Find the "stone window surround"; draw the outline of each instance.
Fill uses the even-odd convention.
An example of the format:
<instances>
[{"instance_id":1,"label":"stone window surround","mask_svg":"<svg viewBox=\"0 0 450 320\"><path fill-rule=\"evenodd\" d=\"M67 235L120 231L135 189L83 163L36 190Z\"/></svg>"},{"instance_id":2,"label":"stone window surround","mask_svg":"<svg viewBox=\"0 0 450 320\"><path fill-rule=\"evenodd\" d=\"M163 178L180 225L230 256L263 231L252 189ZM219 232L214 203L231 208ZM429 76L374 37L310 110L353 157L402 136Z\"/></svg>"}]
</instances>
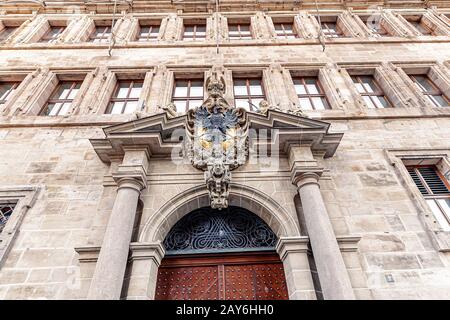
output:
<instances>
[{"instance_id":1,"label":"stone window surround","mask_svg":"<svg viewBox=\"0 0 450 320\"><path fill-rule=\"evenodd\" d=\"M131 69L123 68L108 68L108 70L103 74L102 81L98 89L99 95L94 105L92 112L101 115L105 114L110 102L111 97L116 86L117 80L143 80L143 85L138 102L138 106L135 113L145 110L150 93L151 86L154 74L153 68L135 68Z\"/></svg>"},{"instance_id":2,"label":"stone window surround","mask_svg":"<svg viewBox=\"0 0 450 320\"><path fill-rule=\"evenodd\" d=\"M392 37L397 36L391 25L381 13L378 13L377 16L380 27L384 29L386 32L388 34L383 37L389 36ZM368 21L367 21L371 15L367 14L359 14L357 16L361 22L364 26L364 27L370 35L370 36L375 37L379 37L372 31L371 31L367 25Z\"/></svg>"},{"instance_id":3,"label":"stone window surround","mask_svg":"<svg viewBox=\"0 0 450 320\"><path fill-rule=\"evenodd\" d=\"M295 15L292 14L286 15L270 14L269 17L270 18L273 25L274 26L279 23L288 24L292 25L293 34L294 34L296 39L301 38L300 33L299 29L298 31L298 26L296 22ZM283 38L283 40L287 40L285 39ZM276 37L276 32L275 35Z\"/></svg>"},{"instance_id":4,"label":"stone window surround","mask_svg":"<svg viewBox=\"0 0 450 320\"><path fill-rule=\"evenodd\" d=\"M141 27L144 26L155 26L159 27L158 35L157 39L152 39L152 41L157 41L161 40L163 27L163 18L159 17L158 18L154 17L149 18L145 17L134 17L135 22L136 23L132 24L131 29L127 38L130 42L139 42L138 39Z\"/></svg>"},{"instance_id":5,"label":"stone window surround","mask_svg":"<svg viewBox=\"0 0 450 320\"><path fill-rule=\"evenodd\" d=\"M25 88L31 79L31 71L27 71L25 70L21 71L5 70L0 70L0 82L21 82L18 86L9 96L5 104L0 105L0 115L7 115L11 109L14 104L22 93L24 92Z\"/></svg>"},{"instance_id":6,"label":"stone window surround","mask_svg":"<svg viewBox=\"0 0 450 320\"><path fill-rule=\"evenodd\" d=\"M34 33L32 37L27 39L26 43L39 43L43 36L49 31L51 27L65 27L62 33L58 36L56 41L53 43L58 43L62 41L63 37L68 33L68 27L70 23L70 19L66 18L50 17L45 19L42 24L40 24L38 28L34 30ZM43 43L44 45L48 45L48 43Z\"/></svg>"},{"instance_id":7,"label":"stone window surround","mask_svg":"<svg viewBox=\"0 0 450 320\"><path fill-rule=\"evenodd\" d=\"M386 149L385 153L389 161L397 173L404 183L405 187L418 210L418 216L428 234L431 239L433 244L438 251L445 252L450 252L450 231L443 231L434 217L434 215L406 169L406 165L420 164L434 164L445 177L450 181L448 173L450 172L450 149L439 149L417 148L415 149Z\"/></svg>"},{"instance_id":8,"label":"stone window surround","mask_svg":"<svg viewBox=\"0 0 450 320\"><path fill-rule=\"evenodd\" d=\"M211 15L190 15L192 14L186 15L183 14L178 16L181 20L178 30L176 30L177 35L176 38L179 41L188 42L186 43L201 41L199 42L210 40L211 38L211 30L212 26L208 24L208 19ZM188 25L204 25L205 27L205 37L204 39L187 41L184 39L184 34L185 26Z\"/></svg>"},{"instance_id":9,"label":"stone window surround","mask_svg":"<svg viewBox=\"0 0 450 320\"><path fill-rule=\"evenodd\" d=\"M293 92L289 94L294 101L294 106L300 110L300 102L297 94L295 90L293 79L299 77L317 77L320 84L324 92L329 108L324 110L314 110L311 112L319 112L323 113L335 109L339 109L339 107L336 103L336 90L334 90L332 80L329 76L328 72L325 69L325 64L309 66L290 66L286 67L289 71L289 76L290 82L288 90Z\"/></svg>"},{"instance_id":10,"label":"stone window surround","mask_svg":"<svg viewBox=\"0 0 450 320\"><path fill-rule=\"evenodd\" d=\"M227 19L226 30L223 32L227 35L226 36L229 41L242 41L242 39L230 39L229 36L229 25L241 24L248 25L249 25L249 27L250 33L252 37L251 41L252 40L256 38L254 28L255 28L252 22L251 16L247 15L224 15ZM250 40L249 38L247 41Z\"/></svg>"},{"instance_id":11,"label":"stone window surround","mask_svg":"<svg viewBox=\"0 0 450 320\"><path fill-rule=\"evenodd\" d=\"M362 95L357 91L356 87L351 78L351 76L360 75L364 75L373 76L383 93L387 98L392 108L399 108L404 107L403 101L395 98L393 89L394 87L391 81L386 77L385 73L381 71L382 65L381 63L379 64L367 65L363 65L349 66L345 67L346 74L345 76L349 75L349 79L347 79L347 84L351 85L350 90L355 93L358 97L362 99ZM365 109L369 109L366 103L361 99L361 103Z\"/></svg>"},{"instance_id":12,"label":"stone window surround","mask_svg":"<svg viewBox=\"0 0 450 320\"><path fill-rule=\"evenodd\" d=\"M91 70L81 69L77 70L52 69L48 70L44 70L37 76L42 76L38 79L34 80L34 87L30 88L30 93L29 97L23 106L20 107L23 113L29 115L40 115L48 100L60 81L82 81L82 84L75 98L73 99L71 109L64 117L66 117L77 112L80 105L89 88L90 84L88 75Z\"/></svg>"},{"instance_id":13,"label":"stone window surround","mask_svg":"<svg viewBox=\"0 0 450 320\"><path fill-rule=\"evenodd\" d=\"M275 100L274 101L273 96L277 94L270 83L272 79L271 78L269 68L268 66L260 67L250 67L244 68L236 67L232 67L226 68L230 71L231 81L229 88L227 91L226 95L232 101L232 105L234 105L234 78L256 78L261 79L261 83L264 96L266 101L271 105L273 105Z\"/></svg>"},{"instance_id":14,"label":"stone window surround","mask_svg":"<svg viewBox=\"0 0 450 320\"><path fill-rule=\"evenodd\" d=\"M32 186L17 186L15 187L0 187L0 202L9 203L15 203L15 207L13 212L7 222L0 236L0 268L3 266L10 251L19 232L21 224L27 212L34 204L36 200L40 187Z\"/></svg>"},{"instance_id":15,"label":"stone window surround","mask_svg":"<svg viewBox=\"0 0 450 320\"><path fill-rule=\"evenodd\" d=\"M402 15L413 16L421 15L424 17L428 24L433 25L439 24L439 35L450 35L450 28L445 28L445 24L437 17L431 17L432 14L436 15L440 13L438 12L423 10L415 11L398 9L393 11L399 20L402 20ZM72 42L85 42L89 35L92 31L94 26L97 21L111 21L113 15L109 14L96 15L90 14L82 15L89 20L89 26L84 26L76 37L78 39ZM355 37L355 30L353 30L346 25L349 23L343 20L349 20L342 16L348 16L349 11L337 10L326 10L321 13L325 20L329 17L337 17L338 26L340 26L346 37ZM46 24L48 28L48 22L42 21L44 22L39 22L37 27L32 28L32 35L24 35L19 42L28 43L36 42L34 38L39 38L38 34L42 32ZM137 18L141 19L148 19L165 20L165 18L161 18L161 15L152 14L146 15L137 13L130 18L121 16L118 16L116 26L119 28L120 23L130 19L132 20ZM175 16L181 19L204 19L209 21L211 17L210 13L184 14L183 13ZM74 15L69 15L65 17L61 14L44 14L46 18L43 20L64 20L68 21L75 17ZM397 32L399 36L418 36L417 32L411 29L413 26L409 26L403 21L397 21L402 28L408 29L405 34ZM268 24L273 26L272 17L283 17L284 13L270 13L270 16L266 14L267 22ZM206 40L212 39L214 37L211 23L206 22L207 28ZM353 10L351 16L357 20L359 15L367 14L367 10ZM121 35L120 37L122 41L132 41L132 32L128 32L127 35ZM180 40L182 29L178 24L177 29L178 36L174 39ZM65 33L72 33L72 26L68 26L67 30L65 30ZM256 15L254 11L244 13L248 16ZM229 15L233 15L233 13L222 12L223 17ZM160 29L160 34L159 39L162 40L164 31ZM35 22L36 18L30 17L33 20L28 20L31 24ZM298 20L294 18L295 21L294 26L298 27ZM308 13L313 16L315 15L314 9ZM365 30L366 36L371 34L369 30ZM355 21L361 28L361 22ZM274 38L274 34L266 36ZM137 24L135 24L131 29L135 29ZM286 13L291 16L292 16L292 13ZM358 38L364 38L364 35L363 35ZM425 15L430 15L430 19ZM6 20L11 20L8 16ZM18 29L17 33L22 33ZM269 30L269 32L273 33L273 30ZM302 40L302 37L297 38ZM41 15L37 15L39 18ZM68 41L69 43L73 41Z\"/></svg>"},{"instance_id":16,"label":"stone window surround","mask_svg":"<svg viewBox=\"0 0 450 320\"><path fill-rule=\"evenodd\" d=\"M414 74L418 75L420 74L428 76L441 92L448 97L450 97L450 70L445 64L434 61L429 62L415 62L395 63L394 65L399 68L397 70L402 77L403 81L407 83L409 88L413 88L411 90L415 95L419 101L422 107L439 108L425 98L422 93L415 85L409 76Z\"/></svg>"},{"instance_id":17,"label":"stone window surround","mask_svg":"<svg viewBox=\"0 0 450 320\"><path fill-rule=\"evenodd\" d=\"M9 35L7 39L2 42L2 44L6 42L9 42L20 32L21 28L25 21L24 19L14 19L8 18L6 19L0 19L0 33L6 27L17 27L17 29Z\"/></svg>"}]
</instances>

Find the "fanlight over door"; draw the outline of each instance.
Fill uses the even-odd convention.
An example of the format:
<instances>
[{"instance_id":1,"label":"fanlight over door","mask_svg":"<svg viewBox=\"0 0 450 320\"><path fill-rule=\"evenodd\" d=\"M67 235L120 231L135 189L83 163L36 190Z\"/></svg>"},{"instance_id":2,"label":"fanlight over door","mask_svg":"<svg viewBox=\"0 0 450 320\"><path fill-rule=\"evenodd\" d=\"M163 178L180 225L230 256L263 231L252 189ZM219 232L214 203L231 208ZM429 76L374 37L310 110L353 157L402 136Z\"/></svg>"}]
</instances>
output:
<instances>
[{"instance_id":1,"label":"fanlight over door","mask_svg":"<svg viewBox=\"0 0 450 320\"><path fill-rule=\"evenodd\" d=\"M277 237L265 222L244 208L229 207L220 211L209 208L203 208L196 210L182 218L172 229L167 236L164 242L166 254L159 269L157 282L156 299L194 300L199 299L247 299L251 300L276 299L288 299L283 266L278 255L274 250Z\"/></svg>"}]
</instances>

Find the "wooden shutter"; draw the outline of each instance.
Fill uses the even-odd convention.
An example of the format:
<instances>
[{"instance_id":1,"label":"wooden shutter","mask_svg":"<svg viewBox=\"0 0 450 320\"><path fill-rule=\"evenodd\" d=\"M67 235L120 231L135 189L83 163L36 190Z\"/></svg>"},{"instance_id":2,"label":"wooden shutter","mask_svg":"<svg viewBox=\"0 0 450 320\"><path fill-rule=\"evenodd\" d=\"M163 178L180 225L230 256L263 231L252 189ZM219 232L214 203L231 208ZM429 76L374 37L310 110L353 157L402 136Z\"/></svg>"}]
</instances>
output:
<instances>
[{"instance_id":1,"label":"wooden shutter","mask_svg":"<svg viewBox=\"0 0 450 320\"><path fill-rule=\"evenodd\" d=\"M411 177L420 191L424 195L439 195L450 194L450 190L437 170L435 166L419 166L417 167L408 167L408 171Z\"/></svg>"}]
</instances>

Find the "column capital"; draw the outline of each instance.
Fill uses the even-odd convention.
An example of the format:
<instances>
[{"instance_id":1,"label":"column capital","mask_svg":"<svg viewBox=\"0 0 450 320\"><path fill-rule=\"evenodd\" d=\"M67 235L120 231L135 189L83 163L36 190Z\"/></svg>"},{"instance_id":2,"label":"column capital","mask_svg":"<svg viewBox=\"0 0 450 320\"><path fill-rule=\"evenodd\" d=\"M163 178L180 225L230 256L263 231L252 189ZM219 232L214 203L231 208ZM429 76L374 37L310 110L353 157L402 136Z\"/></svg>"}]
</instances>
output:
<instances>
[{"instance_id":1,"label":"column capital","mask_svg":"<svg viewBox=\"0 0 450 320\"><path fill-rule=\"evenodd\" d=\"M146 172L145 168L141 165L119 165L117 170L111 175L118 186L118 189L123 188L130 188L135 189L139 192L147 187L147 183Z\"/></svg>"},{"instance_id":2,"label":"column capital","mask_svg":"<svg viewBox=\"0 0 450 320\"><path fill-rule=\"evenodd\" d=\"M130 244L131 258L130 256L131 261L138 260L147 260L151 259L155 262L157 266L159 266L165 254L165 250L160 242L150 243L139 243L135 242Z\"/></svg>"},{"instance_id":3,"label":"column capital","mask_svg":"<svg viewBox=\"0 0 450 320\"><path fill-rule=\"evenodd\" d=\"M309 242L309 238L306 236L300 236L296 237L280 237L276 245L276 252L279 254L281 261L284 261L290 253L307 253L309 249L308 246Z\"/></svg>"},{"instance_id":4,"label":"column capital","mask_svg":"<svg viewBox=\"0 0 450 320\"><path fill-rule=\"evenodd\" d=\"M291 172L291 180L293 184L299 188L300 188L305 185L310 184L318 184L319 179L323 173L323 168L315 167L298 167L300 168L295 167Z\"/></svg>"}]
</instances>

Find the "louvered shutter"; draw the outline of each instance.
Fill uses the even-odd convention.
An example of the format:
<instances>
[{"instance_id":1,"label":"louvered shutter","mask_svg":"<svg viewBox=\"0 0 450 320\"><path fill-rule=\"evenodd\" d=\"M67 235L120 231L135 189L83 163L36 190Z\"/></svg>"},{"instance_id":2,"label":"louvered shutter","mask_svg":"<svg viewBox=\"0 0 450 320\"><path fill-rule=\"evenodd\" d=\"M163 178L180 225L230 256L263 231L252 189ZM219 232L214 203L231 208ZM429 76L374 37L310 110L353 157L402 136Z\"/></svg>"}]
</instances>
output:
<instances>
[{"instance_id":1,"label":"louvered shutter","mask_svg":"<svg viewBox=\"0 0 450 320\"><path fill-rule=\"evenodd\" d=\"M436 167L409 167L408 171L411 177L415 183L420 192L424 195L437 195L450 194L450 191L438 173Z\"/></svg>"}]
</instances>

